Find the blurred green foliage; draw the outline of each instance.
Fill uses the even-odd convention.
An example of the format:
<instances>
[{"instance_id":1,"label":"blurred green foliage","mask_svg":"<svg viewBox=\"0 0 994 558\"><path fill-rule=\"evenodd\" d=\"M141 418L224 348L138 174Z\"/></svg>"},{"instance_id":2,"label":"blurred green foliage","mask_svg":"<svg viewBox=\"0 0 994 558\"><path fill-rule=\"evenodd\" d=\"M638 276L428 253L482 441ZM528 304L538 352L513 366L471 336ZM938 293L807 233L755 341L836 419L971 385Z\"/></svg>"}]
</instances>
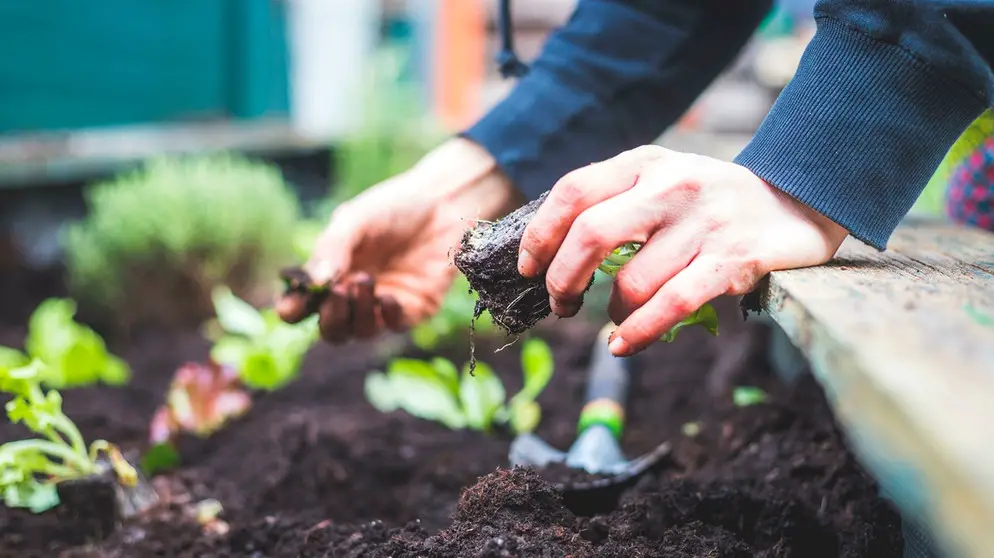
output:
<instances>
[{"instance_id":1,"label":"blurred green foliage","mask_svg":"<svg viewBox=\"0 0 994 558\"><path fill-rule=\"evenodd\" d=\"M988 138L994 136L994 109L988 109L971 124L961 135L946 154L915 204L911 210L915 213L934 216L945 215L946 198L951 177L956 168Z\"/></svg>"},{"instance_id":2,"label":"blurred green foliage","mask_svg":"<svg viewBox=\"0 0 994 558\"><path fill-rule=\"evenodd\" d=\"M441 346L457 342L468 342L471 324L473 320L477 296L470 292L469 283L463 275L458 274L437 315L411 329L411 337L414 344L422 350L433 351ZM486 310L472 325L476 337L487 337L499 335L499 331L490 316Z\"/></svg>"},{"instance_id":3,"label":"blurred green foliage","mask_svg":"<svg viewBox=\"0 0 994 558\"><path fill-rule=\"evenodd\" d=\"M71 287L79 299L116 312L131 310L144 299L167 293L148 292L150 285L172 289L177 283L191 284L203 312L191 319L201 320L211 313L210 290L220 284L228 284L240 295L249 296L252 291L269 292L280 267L292 261L295 227L300 217L299 201L276 167L235 155L225 154L153 159L137 169L90 187L85 193L89 209L88 217L67 227L63 239ZM188 301L168 299L165 303L179 305Z\"/></svg>"}]
</instances>

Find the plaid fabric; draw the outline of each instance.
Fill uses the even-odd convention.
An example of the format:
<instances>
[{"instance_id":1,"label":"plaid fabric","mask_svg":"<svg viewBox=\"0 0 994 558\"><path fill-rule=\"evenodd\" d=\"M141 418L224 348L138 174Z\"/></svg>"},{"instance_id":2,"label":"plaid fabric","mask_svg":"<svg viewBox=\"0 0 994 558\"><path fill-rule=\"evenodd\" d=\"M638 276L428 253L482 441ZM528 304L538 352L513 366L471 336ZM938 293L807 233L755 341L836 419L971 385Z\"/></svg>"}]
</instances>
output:
<instances>
[{"instance_id":1,"label":"plaid fabric","mask_svg":"<svg viewBox=\"0 0 994 558\"><path fill-rule=\"evenodd\" d=\"M985 139L975 151L961 161L953 170L948 189L946 212L956 222L988 230L994 232L994 136Z\"/></svg>"}]
</instances>

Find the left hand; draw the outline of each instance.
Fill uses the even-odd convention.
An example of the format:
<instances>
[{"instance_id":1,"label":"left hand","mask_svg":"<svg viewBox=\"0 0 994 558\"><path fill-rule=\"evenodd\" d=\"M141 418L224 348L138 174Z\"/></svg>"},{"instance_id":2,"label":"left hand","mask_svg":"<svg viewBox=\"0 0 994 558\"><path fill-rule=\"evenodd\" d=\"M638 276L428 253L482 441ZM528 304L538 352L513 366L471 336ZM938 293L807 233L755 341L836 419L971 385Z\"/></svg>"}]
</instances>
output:
<instances>
[{"instance_id":1,"label":"left hand","mask_svg":"<svg viewBox=\"0 0 994 558\"><path fill-rule=\"evenodd\" d=\"M747 169L736 164L650 145L641 147L571 172L557 182L524 232L518 266L522 276L533 277L545 271L553 313L565 318L576 314L592 274L611 251L628 242L644 243L640 251L617 273L607 311L618 327L612 336L609 349L616 356L627 356L643 350L704 304L721 295L742 295L754 289L758 281L770 271L818 265L831 259L848 233L844 228L766 183Z\"/></svg>"}]
</instances>

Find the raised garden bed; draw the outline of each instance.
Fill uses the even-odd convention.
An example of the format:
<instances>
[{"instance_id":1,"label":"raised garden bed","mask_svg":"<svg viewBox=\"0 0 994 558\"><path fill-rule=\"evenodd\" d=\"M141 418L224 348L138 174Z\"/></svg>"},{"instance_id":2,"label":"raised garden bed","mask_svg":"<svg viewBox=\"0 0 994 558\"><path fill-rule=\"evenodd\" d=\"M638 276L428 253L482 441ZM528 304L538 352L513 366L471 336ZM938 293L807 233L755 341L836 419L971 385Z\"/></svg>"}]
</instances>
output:
<instances>
[{"instance_id":1,"label":"raised garden bed","mask_svg":"<svg viewBox=\"0 0 994 558\"><path fill-rule=\"evenodd\" d=\"M782 385L766 366L764 327L741 323L735 300L720 300L723 332L716 339L703 331L685 331L678 342L652 347L638 362L624 448L633 457L669 438L675 447L671 459L624 494L614 511L592 517L574 516L543 476L528 470L507 470L508 440L466 431L456 432L400 412L382 415L362 398L365 373L384 364L374 345L320 346L309 355L298 379L280 391L258 395L250 412L206 440L182 438L183 467L154 480L163 502L141 519L128 521L106 540L89 546L69 546L74 525L54 511L35 516L23 510L0 509L0 555L7 556L654 556L874 556L902 556L900 520L847 449L818 386L807 376L793 388ZM164 336L149 332L134 336L129 345L110 345L133 366L136 375L129 386L75 389L64 393L66 413L76 421L85 437L111 439L126 451L145 449L148 425L178 364L204 358L209 344L195 331ZM598 326L575 319L544 324L537 330L555 351L556 374L539 399L543 412L538 434L563 449L572 442L583 395L584 369ZM6 269L0 296L0 344L20 344L27 315L42 296L60 295L57 281L27 280ZM521 386L517 352L492 352L497 345L478 345L476 357L494 366L510 390ZM768 403L737 408L729 395L735 385L759 386L769 393ZM205 525L192 517L195 503L214 498L224 507L218 521ZM3 423L0 442L22 435L22 429ZM468 348L447 356L460 363L468 358ZM688 437L691 422L700 433Z\"/></svg>"}]
</instances>

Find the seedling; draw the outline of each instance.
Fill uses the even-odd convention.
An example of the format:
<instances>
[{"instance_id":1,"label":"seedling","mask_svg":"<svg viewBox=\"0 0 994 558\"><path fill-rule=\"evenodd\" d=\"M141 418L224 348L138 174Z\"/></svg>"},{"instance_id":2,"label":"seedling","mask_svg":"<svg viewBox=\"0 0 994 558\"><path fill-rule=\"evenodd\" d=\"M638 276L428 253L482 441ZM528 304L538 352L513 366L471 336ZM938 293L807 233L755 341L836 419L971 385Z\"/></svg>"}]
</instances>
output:
<instances>
[{"instance_id":1,"label":"seedling","mask_svg":"<svg viewBox=\"0 0 994 558\"><path fill-rule=\"evenodd\" d=\"M511 335L520 335L551 314L544 274L534 278L521 277L517 269L519 247L526 227L547 195L547 193L495 223L481 223L465 233L454 259L457 267L466 277L473 291L477 292L479 297L474 313L474 318L479 317L485 310L490 312L494 323ZM678 331L690 325L700 324L717 336L717 316L711 304L706 304L661 337L661 341L669 342L674 339ZM635 243L628 243L613 251L597 269L612 277L637 253L642 245ZM593 284L593 275L587 288Z\"/></svg>"},{"instance_id":2,"label":"seedling","mask_svg":"<svg viewBox=\"0 0 994 558\"><path fill-rule=\"evenodd\" d=\"M200 437L209 437L231 420L246 413L252 405L251 389L273 391L283 387L295 378L306 353L318 340L317 316L313 316L296 324L287 324L271 309L258 310L235 296L227 287L217 287L213 292L216 321L206 324L206 335L214 341L207 363L189 362L178 369L172 381L164 404L156 412L150 425L149 441L153 445L143 460L143 468L147 474L174 466L180 460L175 448L175 441L180 432L189 432Z\"/></svg>"},{"instance_id":3,"label":"seedling","mask_svg":"<svg viewBox=\"0 0 994 558\"><path fill-rule=\"evenodd\" d=\"M14 423L22 423L41 438L11 441L0 446L0 488L5 505L9 507L26 508L35 513L46 511L60 503L58 484L73 481L79 481L104 474L109 466L117 483L125 490L137 488L139 480L138 473L127 461L116 446L104 440L93 441L88 448L77 426L62 412L62 396L55 390L42 391L41 382L46 376L44 362L34 358L27 365L3 371L0 375L0 390L14 396L5 406L8 417ZM149 504L146 492L134 492L146 500L133 505L134 509L144 509Z\"/></svg>"},{"instance_id":4,"label":"seedling","mask_svg":"<svg viewBox=\"0 0 994 558\"><path fill-rule=\"evenodd\" d=\"M61 389L85 386L100 382L112 385L126 384L130 379L132 373L125 361L109 353L103 340L95 331L73 320L77 309L76 303L70 299L51 298L42 302L35 310L29 320L27 338L25 342L26 353L7 347L0 347L0 371L26 366L33 360L38 360L44 364L41 381L49 387Z\"/></svg>"},{"instance_id":5,"label":"seedling","mask_svg":"<svg viewBox=\"0 0 994 558\"><path fill-rule=\"evenodd\" d=\"M768 401L768 395L765 391L758 387L750 386L741 386L735 388L733 392L733 403L738 407L745 407L764 403Z\"/></svg>"},{"instance_id":6,"label":"seedling","mask_svg":"<svg viewBox=\"0 0 994 558\"><path fill-rule=\"evenodd\" d=\"M554 368L551 350L542 340L534 338L524 342L521 355L524 383L522 389L506 401L506 391L500 379L488 365L478 362L472 375L467 362L461 373L451 361L437 357L427 361L412 359L396 359L390 362L386 372L373 372L366 377L365 394L370 403L383 413L403 410L416 417L439 422L452 429L468 429L491 433L495 426L504 426L516 433L531 432L537 427L541 417L541 410L536 400L551 378Z\"/></svg>"}]
</instances>

